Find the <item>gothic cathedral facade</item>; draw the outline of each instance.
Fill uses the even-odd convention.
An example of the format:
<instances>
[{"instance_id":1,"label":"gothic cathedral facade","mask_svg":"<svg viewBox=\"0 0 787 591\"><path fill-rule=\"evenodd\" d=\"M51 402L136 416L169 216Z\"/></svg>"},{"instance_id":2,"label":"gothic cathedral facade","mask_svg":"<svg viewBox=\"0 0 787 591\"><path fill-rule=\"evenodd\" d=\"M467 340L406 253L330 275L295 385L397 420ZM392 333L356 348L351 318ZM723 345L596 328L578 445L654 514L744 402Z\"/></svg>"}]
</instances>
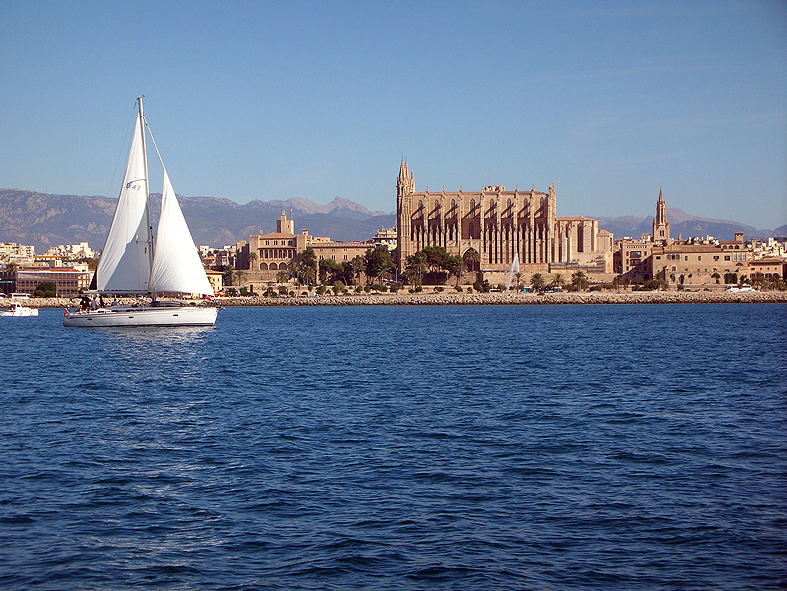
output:
<instances>
[{"instance_id":1,"label":"gothic cathedral facade","mask_svg":"<svg viewBox=\"0 0 787 591\"><path fill-rule=\"evenodd\" d=\"M507 190L502 186L486 186L479 192L466 192L461 189L457 192L416 192L414 177L406 162L402 160L397 181L397 236L400 270L404 269L407 257L428 246L442 246L451 254L462 256L468 271L481 269L486 272L509 272L516 257L521 270L549 272L552 268L566 270L584 264L607 266L600 256L609 250L609 263L611 267L611 239L599 241L597 220L579 217L556 218L556 193L554 185L550 185L547 193L537 191L535 185L530 191Z\"/></svg>"}]
</instances>

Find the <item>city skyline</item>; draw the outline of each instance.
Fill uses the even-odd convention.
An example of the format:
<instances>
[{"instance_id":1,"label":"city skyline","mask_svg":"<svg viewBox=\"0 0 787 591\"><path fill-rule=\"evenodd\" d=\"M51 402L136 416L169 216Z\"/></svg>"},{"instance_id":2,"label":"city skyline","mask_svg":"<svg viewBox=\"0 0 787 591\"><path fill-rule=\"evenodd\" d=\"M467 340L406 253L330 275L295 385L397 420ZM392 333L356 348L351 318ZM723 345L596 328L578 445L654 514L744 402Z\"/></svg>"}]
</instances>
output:
<instances>
[{"instance_id":1,"label":"city skyline","mask_svg":"<svg viewBox=\"0 0 787 591\"><path fill-rule=\"evenodd\" d=\"M309 10L278 3L220 6L206 3L133 6L88 2L57 6L10 2L0 8L4 111L0 165L0 186L64 194L117 196L123 162L123 143L137 94L146 95L146 112L179 195L225 197L240 203L301 197L325 204L339 195L374 210L393 211L398 161L408 159L418 190L478 190L488 184L544 190L553 182L561 199L558 214L602 217L649 214L661 186L669 203L698 216L736 220L760 228L775 228L787 222L787 5L777 1L709 3L561 3L464 2L438 8L409 3L309 4ZM151 175L152 191L161 182Z\"/></svg>"}]
</instances>

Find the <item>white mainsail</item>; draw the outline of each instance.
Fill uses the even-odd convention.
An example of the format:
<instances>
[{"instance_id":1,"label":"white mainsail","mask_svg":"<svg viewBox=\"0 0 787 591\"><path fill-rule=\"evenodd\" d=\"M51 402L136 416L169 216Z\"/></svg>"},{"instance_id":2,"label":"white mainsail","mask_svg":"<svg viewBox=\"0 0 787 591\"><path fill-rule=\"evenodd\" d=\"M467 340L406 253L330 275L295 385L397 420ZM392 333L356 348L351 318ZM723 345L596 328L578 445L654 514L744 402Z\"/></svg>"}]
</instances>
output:
<instances>
[{"instance_id":1,"label":"white mainsail","mask_svg":"<svg viewBox=\"0 0 787 591\"><path fill-rule=\"evenodd\" d=\"M121 292L148 292L151 267L151 250L152 245L148 203L148 179L142 108L140 103L139 115L136 122L124 179L115 213L96 272L96 287L98 291Z\"/></svg>"},{"instance_id":2,"label":"white mainsail","mask_svg":"<svg viewBox=\"0 0 787 591\"><path fill-rule=\"evenodd\" d=\"M156 238L155 254L151 276L151 290L155 292L177 292L213 295L213 288L208 280L195 245L165 168L164 170L161 212Z\"/></svg>"}]
</instances>

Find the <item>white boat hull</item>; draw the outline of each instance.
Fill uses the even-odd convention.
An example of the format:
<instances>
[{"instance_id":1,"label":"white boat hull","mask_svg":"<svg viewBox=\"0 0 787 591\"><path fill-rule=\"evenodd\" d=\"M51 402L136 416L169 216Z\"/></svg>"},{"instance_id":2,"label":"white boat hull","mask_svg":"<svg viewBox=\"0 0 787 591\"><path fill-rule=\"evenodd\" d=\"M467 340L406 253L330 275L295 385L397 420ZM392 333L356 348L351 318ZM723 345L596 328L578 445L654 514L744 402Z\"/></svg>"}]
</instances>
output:
<instances>
[{"instance_id":1,"label":"white boat hull","mask_svg":"<svg viewBox=\"0 0 787 591\"><path fill-rule=\"evenodd\" d=\"M166 326L214 326L218 311L217 307L192 307L188 306L178 307L144 307L117 306L82 312L67 312L63 317L63 327L143 327Z\"/></svg>"},{"instance_id":2,"label":"white boat hull","mask_svg":"<svg viewBox=\"0 0 787 591\"><path fill-rule=\"evenodd\" d=\"M31 308L20 306L13 306L8 310L0 310L0 317L23 317L38 316L39 312L37 308Z\"/></svg>"}]
</instances>

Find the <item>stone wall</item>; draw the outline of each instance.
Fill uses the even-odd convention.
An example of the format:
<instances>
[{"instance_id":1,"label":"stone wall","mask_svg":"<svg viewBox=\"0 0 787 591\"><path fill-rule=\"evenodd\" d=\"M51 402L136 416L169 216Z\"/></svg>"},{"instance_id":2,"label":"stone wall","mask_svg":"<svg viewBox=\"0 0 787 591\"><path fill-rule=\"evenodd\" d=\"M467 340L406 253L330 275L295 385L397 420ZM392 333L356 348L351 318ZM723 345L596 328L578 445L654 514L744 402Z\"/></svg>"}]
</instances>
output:
<instances>
[{"instance_id":1,"label":"stone wall","mask_svg":"<svg viewBox=\"0 0 787 591\"><path fill-rule=\"evenodd\" d=\"M705 292L655 291L651 292L570 292L546 294L497 293L470 293L448 292L424 294L350 294L338 296L330 295L311 297L302 296L289 298L243 297L228 297L205 300L203 304L218 306L318 306L375 305L548 305L571 304L660 304L717 303L787 303L787 292ZM32 298L25 301L24 305L37 308L75 308L78 304L78 299L57 298ZM125 298L121 304L132 304L134 300Z\"/></svg>"}]
</instances>

